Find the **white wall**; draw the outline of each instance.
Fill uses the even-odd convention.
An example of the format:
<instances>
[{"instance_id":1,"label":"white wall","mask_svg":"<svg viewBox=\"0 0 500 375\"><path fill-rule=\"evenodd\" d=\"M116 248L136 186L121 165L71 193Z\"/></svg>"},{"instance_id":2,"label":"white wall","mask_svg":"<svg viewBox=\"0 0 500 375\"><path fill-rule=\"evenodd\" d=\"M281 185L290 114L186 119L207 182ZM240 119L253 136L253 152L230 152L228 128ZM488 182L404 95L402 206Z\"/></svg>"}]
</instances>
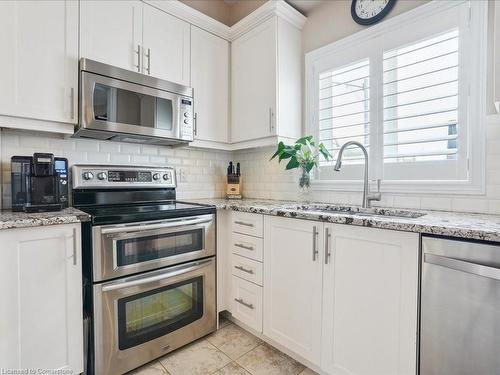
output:
<instances>
[{"instance_id":1,"label":"white wall","mask_svg":"<svg viewBox=\"0 0 500 375\"><path fill-rule=\"evenodd\" d=\"M184 170L185 179L178 181L177 195L179 199L190 199L223 197L225 190L225 176L227 164L230 159L230 154L226 152L203 151L186 148L173 148L162 146L141 145L126 143L77 139L70 138L66 139L56 135L2 129L0 140L0 149L2 165L2 208L11 208L11 193L10 158L14 155L31 155L35 152L48 152L58 156L68 158L70 166L77 163L103 164L144 165L173 166L177 171Z\"/></svg>"}]
</instances>

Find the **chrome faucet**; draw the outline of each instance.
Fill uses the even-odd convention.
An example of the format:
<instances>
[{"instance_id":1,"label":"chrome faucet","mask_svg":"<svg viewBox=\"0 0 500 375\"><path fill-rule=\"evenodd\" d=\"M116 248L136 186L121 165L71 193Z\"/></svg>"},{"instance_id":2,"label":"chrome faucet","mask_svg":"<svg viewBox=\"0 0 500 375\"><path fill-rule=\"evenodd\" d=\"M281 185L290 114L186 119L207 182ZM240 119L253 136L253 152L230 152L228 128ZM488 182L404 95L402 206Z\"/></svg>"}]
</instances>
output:
<instances>
[{"instance_id":1,"label":"chrome faucet","mask_svg":"<svg viewBox=\"0 0 500 375\"><path fill-rule=\"evenodd\" d=\"M380 184L380 179L377 180L377 184L378 190L376 193L370 193L369 189L368 178L368 154L366 149L361 143L354 141L349 141L344 144L340 149L338 154L337 161L334 167L334 171L339 171L341 167L342 163L342 156L345 149L350 146L355 146L359 147L362 151L364 155L364 161L365 165L364 172L364 186L363 195L362 208L370 208L371 204L371 201L381 201Z\"/></svg>"}]
</instances>

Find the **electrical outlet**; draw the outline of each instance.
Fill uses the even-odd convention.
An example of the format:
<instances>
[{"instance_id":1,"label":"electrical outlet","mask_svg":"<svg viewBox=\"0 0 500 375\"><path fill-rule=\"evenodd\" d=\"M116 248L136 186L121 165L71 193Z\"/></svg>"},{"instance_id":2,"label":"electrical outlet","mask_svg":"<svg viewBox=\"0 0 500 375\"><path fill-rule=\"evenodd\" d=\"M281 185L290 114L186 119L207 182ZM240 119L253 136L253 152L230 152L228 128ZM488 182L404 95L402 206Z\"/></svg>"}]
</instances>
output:
<instances>
[{"instance_id":1,"label":"electrical outlet","mask_svg":"<svg viewBox=\"0 0 500 375\"><path fill-rule=\"evenodd\" d=\"M187 172L185 168L179 168L177 172L177 175L179 182L185 182L186 180L186 176Z\"/></svg>"}]
</instances>

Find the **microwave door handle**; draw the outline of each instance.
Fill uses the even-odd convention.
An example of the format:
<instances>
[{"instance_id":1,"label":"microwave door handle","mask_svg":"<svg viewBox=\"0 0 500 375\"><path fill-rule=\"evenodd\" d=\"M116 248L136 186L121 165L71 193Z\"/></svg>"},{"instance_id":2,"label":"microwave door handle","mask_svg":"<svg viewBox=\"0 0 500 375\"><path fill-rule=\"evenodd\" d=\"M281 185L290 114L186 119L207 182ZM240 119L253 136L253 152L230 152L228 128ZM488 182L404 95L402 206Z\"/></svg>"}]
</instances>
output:
<instances>
[{"instance_id":1,"label":"microwave door handle","mask_svg":"<svg viewBox=\"0 0 500 375\"><path fill-rule=\"evenodd\" d=\"M205 260L192 263L175 267L169 272L147 277L142 276L138 276L134 278L129 278L122 281L117 281L110 284L102 286L102 291L104 292L128 288L131 287L146 284L153 282L159 281L183 274L189 273L205 267L210 263L214 261L211 259L207 259Z\"/></svg>"},{"instance_id":2,"label":"microwave door handle","mask_svg":"<svg viewBox=\"0 0 500 375\"><path fill-rule=\"evenodd\" d=\"M122 226L120 227L104 228L101 230L101 234L108 234L121 233L159 229L177 227L189 225L200 224L211 222L214 219L210 218L201 218L186 220L175 220L177 221L159 223L146 225Z\"/></svg>"}]
</instances>

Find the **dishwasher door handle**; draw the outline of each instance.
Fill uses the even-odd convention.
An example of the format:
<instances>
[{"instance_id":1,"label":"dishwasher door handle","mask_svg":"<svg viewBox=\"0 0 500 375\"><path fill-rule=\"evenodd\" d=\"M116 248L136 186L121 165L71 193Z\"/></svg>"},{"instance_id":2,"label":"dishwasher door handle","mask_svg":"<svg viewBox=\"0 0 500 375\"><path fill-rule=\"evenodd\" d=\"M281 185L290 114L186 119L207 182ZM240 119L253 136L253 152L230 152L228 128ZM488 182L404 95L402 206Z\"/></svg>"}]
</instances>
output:
<instances>
[{"instance_id":1,"label":"dishwasher door handle","mask_svg":"<svg viewBox=\"0 0 500 375\"><path fill-rule=\"evenodd\" d=\"M424 256L424 262L467 273L500 281L500 269L493 267L448 257L426 253Z\"/></svg>"}]
</instances>

